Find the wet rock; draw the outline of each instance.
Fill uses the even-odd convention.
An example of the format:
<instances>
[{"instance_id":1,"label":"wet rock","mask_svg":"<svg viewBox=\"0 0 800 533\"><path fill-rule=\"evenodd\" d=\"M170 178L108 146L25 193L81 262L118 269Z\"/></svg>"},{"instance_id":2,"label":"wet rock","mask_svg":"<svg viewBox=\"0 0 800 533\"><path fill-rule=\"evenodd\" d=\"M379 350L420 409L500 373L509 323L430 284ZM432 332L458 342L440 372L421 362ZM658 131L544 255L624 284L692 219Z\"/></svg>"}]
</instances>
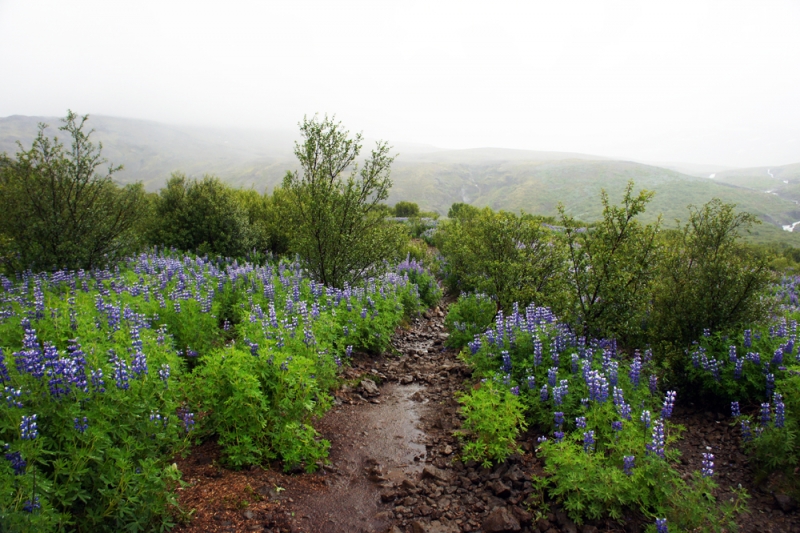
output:
<instances>
[{"instance_id":1,"label":"wet rock","mask_svg":"<svg viewBox=\"0 0 800 533\"><path fill-rule=\"evenodd\" d=\"M380 392L376 384L372 379L361 379L360 388L365 396L379 396Z\"/></svg>"},{"instance_id":2,"label":"wet rock","mask_svg":"<svg viewBox=\"0 0 800 533\"><path fill-rule=\"evenodd\" d=\"M506 498L511 495L511 488L503 483L502 481L498 480L491 484L491 489L497 496L502 498Z\"/></svg>"},{"instance_id":3,"label":"wet rock","mask_svg":"<svg viewBox=\"0 0 800 533\"><path fill-rule=\"evenodd\" d=\"M497 507L488 514L481 526L481 530L486 533L497 533L517 531L521 530L520 524L516 517L505 507Z\"/></svg>"},{"instance_id":4,"label":"wet rock","mask_svg":"<svg viewBox=\"0 0 800 533\"><path fill-rule=\"evenodd\" d=\"M793 511L797 509L797 503L794 499L789 496L785 494L775 494L774 497L775 501L778 506L783 512L788 513Z\"/></svg>"},{"instance_id":5,"label":"wet rock","mask_svg":"<svg viewBox=\"0 0 800 533\"><path fill-rule=\"evenodd\" d=\"M433 479L443 481L449 481L451 477L451 474L434 466L428 465L423 468L422 475L422 479Z\"/></svg>"}]
</instances>

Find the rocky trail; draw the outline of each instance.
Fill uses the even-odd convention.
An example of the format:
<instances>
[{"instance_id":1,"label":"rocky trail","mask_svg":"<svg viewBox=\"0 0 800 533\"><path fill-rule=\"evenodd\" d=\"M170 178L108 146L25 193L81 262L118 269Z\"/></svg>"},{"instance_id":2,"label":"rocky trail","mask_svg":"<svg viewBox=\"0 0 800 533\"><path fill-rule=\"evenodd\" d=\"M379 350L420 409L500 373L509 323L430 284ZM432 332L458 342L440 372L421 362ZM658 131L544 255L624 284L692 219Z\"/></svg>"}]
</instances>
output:
<instances>
[{"instance_id":1,"label":"rocky trail","mask_svg":"<svg viewBox=\"0 0 800 533\"><path fill-rule=\"evenodd\" d=\"M180 503L196 512L175 530L181 533L258 531L266 533L423 533L496 532L593 533L600 531L640 531L644 527L640 516L627 517L623 524L605 521L577 526L554 504L532 514L529 503L537 498L530 477L543 474L542 465L533 453L538 432L530 431L522 440L523 455L511 456L505 463L489 469L459 460L459 443L454 434L461 424L455 393L462 390L471 373L453 350L445 349L444 312L438 308L415 320L408 330L399 330L392 342L397 354L371 358L356 356L345 373L346 384L335 393L335 406L315 426L331 444L330 463L315 473L283 473L279 465L234 472L218 466L219 450L213 442L204 443L178 464L188 485L180 490ZM749 513L740 518L741 531L800 533L800 519L795 502L780 494L780 480L770 479L756 486L746 458L738 448L738 440L722 414L704 412L700 406L682 406L679 400L675 420L687 427L686 437L681 441L682 467L688 473L699 468L701 449L711 445L716 455L720 487L743 485L752 496ZM721 487L719 497L728 494Z\"/></svg>"}]
</instances>

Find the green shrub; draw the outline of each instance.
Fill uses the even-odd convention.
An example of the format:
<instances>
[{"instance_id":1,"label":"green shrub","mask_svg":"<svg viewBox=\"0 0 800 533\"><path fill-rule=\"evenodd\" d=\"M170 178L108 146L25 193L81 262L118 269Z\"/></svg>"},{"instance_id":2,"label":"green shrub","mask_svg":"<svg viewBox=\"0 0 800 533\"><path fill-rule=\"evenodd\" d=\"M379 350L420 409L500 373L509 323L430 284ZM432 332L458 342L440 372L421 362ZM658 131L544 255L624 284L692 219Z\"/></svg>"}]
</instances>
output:
<instances>
[{"instance_id":1,"label":"green shrub","mask_svg":"<svg viewBox=\"0 0 800 533\"><path fill-rule=\"evenodd\" d=\"M479 293L470 293L459 296L458 300L449 307L445 322L449 335L445 343L450 348L461 349L474 339L475 335L479 335L485 332L487 327L493 322L497 309L496 303L487 296Z\"/></svg>"},{"instance_id":2,"label":"green shrub","mask_svg":"<svg viewBox=\"0 0 800 533\"><path fill-rule=\"evenodd\" d=\"M496 387L493 382L487 381L466 394L462 394L458 399L462 405L461 412L465 419L463 426L469 433L470 437L462 448L462 457L464 461L475 460L488 467L493 462L502 462L510 455L518 451L516 439L520 431L526 428L522 403L506 387Z\"/></svg>"}]
</instances>

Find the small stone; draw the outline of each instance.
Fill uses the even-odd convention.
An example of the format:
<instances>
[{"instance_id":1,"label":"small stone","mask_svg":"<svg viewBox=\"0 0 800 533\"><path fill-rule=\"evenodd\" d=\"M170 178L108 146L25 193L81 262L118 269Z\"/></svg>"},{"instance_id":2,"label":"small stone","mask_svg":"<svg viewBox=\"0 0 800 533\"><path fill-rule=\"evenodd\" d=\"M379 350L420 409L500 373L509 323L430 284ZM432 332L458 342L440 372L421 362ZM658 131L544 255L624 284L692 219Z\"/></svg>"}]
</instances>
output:
<instances>
[{"instance_id":1,"label":"small stone","mask_svg":"<svg viewBox=\"0 0 800 533\"><path fill-rule=\"evenodd\" d=\"M785 494L775 494L774 497L776 503L781 510L786 513L789 513L793 511L797 508L797 502L791 497Z\"/></svg>"},{"instance_id":2,"label":"small stone","mask_svg":"<svg viewBox=\"0 0 800 533\"><path fill-rule=\"evenodd\" d=\"M362 379L360 386L361 389L366 396L376 396L380 394L380 392L376 384L373 380L364 378L366 379Z\"/></svg>"},{"instance_id":3,"label":"small stone","mask_svg":"<svg viewBox=\"0 0 800 533\"><path fill-rule=\"evenodd\" d=\"M251 510L248 509L242 512L243 517L248 520L253 520L251 519L255 518L255 513Z\"/></svg>"},{"instance_id":4,"label":"small stone","mask_svg":"<svg viewBox=\"0 0 800 533\"><path fill-rule=\"evenodd\" d=\"M520 523L512 513L509 513L507 507L495 507L489 514L482 523L481 528L484 533L498 533L516 531L521 531Z\"/></svg>"},{"instance_id":5,"label":"small stone","mask_svg":"<svg viewBox=\"0 0 800 533\"><path fill-rule=\"evenodd\" d=\"M434 479L442 481L449 481L450 477L449 473L434 466L426 465L423 469L421 477L424 479Z\"/></svg>"},{"instance_id":6,"label":"small stone","mask_svg":"<svg viewBox=\"0 0 800 533\"><path fill-rule=\"evenodd\" d=\"M443 452L445 455L449 455L452 454L453 450L451 446L450 445L446 445L444 448Z\"/></svg>"}]
</instances>

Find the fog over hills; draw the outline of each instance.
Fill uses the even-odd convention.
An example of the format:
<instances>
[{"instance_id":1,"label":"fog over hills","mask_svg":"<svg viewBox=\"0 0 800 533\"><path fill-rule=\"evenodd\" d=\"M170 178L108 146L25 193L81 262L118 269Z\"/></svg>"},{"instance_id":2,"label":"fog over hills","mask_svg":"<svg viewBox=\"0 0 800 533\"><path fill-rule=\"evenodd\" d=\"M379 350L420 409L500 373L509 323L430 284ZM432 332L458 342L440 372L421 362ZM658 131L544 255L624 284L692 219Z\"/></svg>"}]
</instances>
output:
<instances>
[{"instance_id":1,"label":"fog over hills","mask_svg":"<svg viewBox=\"0 0 800 533\"><path fill-rule=\"evenodd\" d=\"M501 209L555 215L560 201L573 216L590 221L601 215L600 192L604 188L617 202L628 180L634 180L637 187L657 192L644 217L651 220L661 213L666 224L674 226L674 219L686 220L686 205L698 205L717 197L756 214L769 225L758 228L760 233L783 240L800 237L778 229L800 219L800 164L749 169L727 169L721 166L666 163L655 165L587 154L494 148L447 150L420 144L390 141L398 156L392 168L393 186L388 203L406 200L417 202L421 208L445 214L452 203L461 202ZM120 183L143 182L148 190L154 191L162 187L172 172L179 171L193 177L213 174L234 185L269 191L280 183L287 170L298 167L292 151L299 134L295 131L281 131L201 128L169 125L148 121L93 115L86 124L95 131L91 139L103 143L103 154L111 163L124 165L124 170L115 175ZM39 121L47 123L50 136L59 135L60 119L53 117L15 116L0 118L0 152L16 153L16 140L28 149L35 137ZM374 140L364 139L363 156L374 144Z\"/></svg>"}]
</instances>

